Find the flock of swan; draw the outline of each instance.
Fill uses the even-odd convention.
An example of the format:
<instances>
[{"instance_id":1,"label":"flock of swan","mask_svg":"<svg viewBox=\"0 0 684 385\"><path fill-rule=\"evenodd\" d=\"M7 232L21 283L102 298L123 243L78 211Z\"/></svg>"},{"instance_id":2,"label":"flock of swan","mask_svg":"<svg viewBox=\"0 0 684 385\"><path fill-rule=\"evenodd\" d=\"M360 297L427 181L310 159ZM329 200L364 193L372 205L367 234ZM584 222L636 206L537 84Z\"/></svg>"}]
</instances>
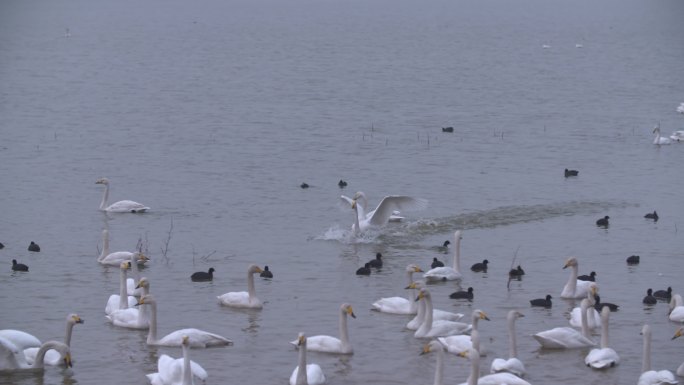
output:
<instances>
[{"instance_id":1,"label":"flock of swan","mask_svg":"<svg viewBox=\"0 0 684 385\"><path fill-rule=\"evenodd\" d=\"M382 297L370 305L373 310L387 314L415 315L405 326L417 339L428 339L421 354L434 353L436 361L434 385L443 385L445 357L449 354L469 359L471 368L466 384L528 384L526 367L518 355L515 323L525 315L518 310L509 310L507 317L509 348L508 356L493 358L487 375L481 376L480 363L485 354L480 343L483 339L478 328L479 322L491 320L487 313L480 309L473 310L466 322L461 322L465 315L434 308L428 282L461 281L460 250L462 230L454 232L453 260L449 266L437 266L425 272L417 264L408 264L405 269L406 279L405 296ZM197 379L203 381L208 377L207 371L190 358L190 348L204 348L230 346L233 342L224 336L194 328L177 329L158 338L157 300L150 292L150 280L142 276L138 281L127 277L129 268L135 270L149 260L142 252L110 251L108 230L102 230L103 250L96 260L103 265L119 266L119 294L112 294L106 301L105 314L110 323L121 328L148 330L146 345L181 347L182 358L174 358L164 354L159 357L156 372L147 375L149 383L191 385ZM533 338L544 349L590 349L583 360L585 365L599 371L620 364L620 355L610 346L609 335L610 306L602 306L597 302L599 286L596 282L578 279L578 258L569 257L562 268L569 269L568 279L560 292L560 298L581 299L580 306L572 310L567 326L560 326L534 334ZM71 367L70 342L74 326L85 322L76 314L69 314L66 319L65 342L53 341L42 342L30 333L14 329L0 330L0 371L42 370L46 365ZM308 336L302 332L291 343L298 351L298 362L288 379L291 385L322 384L326 382L324 371L318 364L307 362L307 351L346 355L354 353L348 329L348 318L357 318L350 303L342 303L339 309L339 336L323 335ZM386 196L374 210L369 211L365 193L357 192L353 198L341 197L356 213L352 227L354 234L393 220L401 220L400 211L425 207L425 200L402 196ZM219 305L237 308L261 309L264 304L256 297L254 275L265 271L252 263L247 268L247 291L228 292L217 297ZM647 323L642 329L643 340L642 371L637 384L678 384L674 374L667 370L651 370L651 328ZM108 206L109 181L105 177L95 182L106 186L100 210L140 214L150 209L146 206L132 201L120 201ZM670 289L666 294L671 296L669 318L673 322L684 322L684 305L680 294L672 293ZM599 344L592 338L591 329L602 328ZM684 336L684 325L675 332L673 339ZM675 372L684 377L684 362ZM550 307L551 296L547 295L546 302L539 304ZM422 279L414 280L415 274L422 274Z\"/></svg>"}]
</instances>

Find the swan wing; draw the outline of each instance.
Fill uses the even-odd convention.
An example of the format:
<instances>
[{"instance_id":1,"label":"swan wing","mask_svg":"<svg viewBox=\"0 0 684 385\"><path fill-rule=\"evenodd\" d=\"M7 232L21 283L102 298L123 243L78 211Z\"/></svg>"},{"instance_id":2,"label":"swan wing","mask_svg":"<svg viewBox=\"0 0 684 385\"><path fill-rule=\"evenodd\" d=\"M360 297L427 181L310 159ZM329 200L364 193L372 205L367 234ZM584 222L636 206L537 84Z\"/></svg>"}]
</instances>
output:
<instances>
[{"instance_id":1,"label":"swan wing","mask_svg":"<svg viewBox=\"0 0 684 385\"><path fill-rule=\"evenodd\" d=\"M376 226L381 226L387 223L395 210L417 210L426 208L428 201L424 199L410 197L408 196L385 196L374 211L370 213L369 224Z\"/></svg>"},{"instance_id":2,"label":"swan wing","mask_svg":"<svg viewBox=\"0 0 684 385\"><path fill-rule=\"evenodd\" d=\"M459 322L450 321L442 320L433 320L432 328L429 331L425 337L433 337L448 336L467 333L472 329L472 325Z\"/></svg>"},{"instance_id":3,"label":"swan wing","mask_svg":"<svg viewBox=\"0 0 684 385\"><path fill-rule=\"evenodd\" d=\"M458 280L462 278L462 275L457 271L451 267L445 267L438 267L427 271L423 276L427 280L432 280L430 281L439 280Z\"/></svg>"},{"instance_id":4,"label":"swan wing","mask_svg":"<svg viewBox=\"0 0 684 385\"><path fill-rule=\"evenodd\" d=\"M510 385L530 385L530 383L510 373L504 372L486 375L479 378L477 384L480 385L499 385L503 384Z\"/></svg>"},{"instance_id":5,"label":"swan wing","mask_svg":"<svg viewBox=\"0 0 684 385\"><path fill-rule=\"evenodd\" d=\"M670 312L669 317L670 320L676 322L684 322L684 306L677 306Z\"/></svg>"},{"instance_id":6,"label":"swan wing","mask_svg":"<svg viewBox=\"0 0 684 385\"><path fill-rule=\"evenodd\" d=\"M150 209L150 208L139 203L134 201L128 200L124 200L113 203L104 210L110 212L126 213L127 212L144 212Z\"/></svg>"},{"instance_id":7,"label":"swan wing","mask_svg":"<svg viewBox=\"0 0 684 385\"><path fill-rule=\"evenodd\" d=\"M409 300L407 298L399 297L390 297L386 298L382 298L371 305L373 309L381 312L395 314L415 314L417 311L412 311Z\"/></svg>"},{"instance_id":8,"label":"swan wing","mask_svg":"<svg viewBox=\"0 0 684 385\"><path fill-rule=\"evenodd\" d=\"M180 329L168 334L159 340L157 344L165 346L181 346L182 342L183 336L188 336L190 348L203 348L215 346L220 346L233 345L232 341L220 335L193 328L188 328L184 329Z\"/></svg>"},{"instance_id":9,"label":"swan wing","mask_svg":"<svg viewBox=\"0 0 684 385\"><path fill-rule=\"evenodd\" d=\"M670 371L666 370L658 371L651 370L642 373L639 378L638 385L661 385L668 384L673 385L678 384L678 382Z\"/></svg>"},{"instance_id":10,"label":"swan wing","mask_svg":"<svg viewBox=\"0 0 684 385\"><path fill-rule=\"evenodd\" d=\"M442 310L438 309L433 309L433 320L458 321L464 317L464 314L460 313L455 313Z\"/></svg>"},{"instance_id":11,"label":"swan wing","mask_svg":"<svg viewBox=\"0 0 684 385\"><path fill-rule=\"evenodd\" d=\"M322 370L318 364L307 364L306 368L307 372L307 381L309 385L325 384L326 378Z\"/></svg>"},{"instance_id":12,"label":"swan wing","mask_svg":"<svg viewBox=\"0 0 684 385\"><path fill-rule=\"evenodd\" d=\"M585 358L585 364L592 367L597 369L601 369L611 367L617 365L619 362L619 357L613 348L603 348L601 349L592 349L589 353Z\"/></svg>"},{"instance_id":13,"label":"swan wing","mask_svg":"<svg viewBox=\"0 0 684 385\"><path fill-rule=\"evenodd\" d=\"M118 267L122 262L126 262L131 260L133 253L125 251L118 251L109 254L103 258L99 261L101 264L117 266Z\"/></svg>"},{"instance_id":14,"label":"swan wing","mask_svg":"<svg viewBox=\"0 0 684 385\"><path fill-rule=\"evenodd\" d=\"M257 307L261 307L261 302L256 298L252 298L251 302L249 297L248 292L229 292L217 297L219 301L222 305L236 307L247 307L252 308Z\"/></svg>"},{"instance_id":15,"label":"swan wing","mask_svg":"<svg viewBox=\"0 0 684 385\"><path fill-rule=\"evenodd\" d=\"M110 315L116 311L120 310L119 307L119 302L120 296L116 294L112 294L114 295L110 295L105 308L105 314ZM128 296L128 307L131 308L135 307L137 304L136 298L132 296Z\"/></svg>"},{"instance_id":16,"label":"swan wing","mask_svg":"<svg viewBox=\"0 0 684 385\"><path fill-rule=\"evenodd\" d=\"M330 336L326 335L318 335L316 336L307 337L307 351L314 351L334 353L343 353L342 344L341 340L335 337Z\"/></svg>"},{"instance_id":17,"label":"swan wing","mask_svg":"<svg viewBox=\"0 0 684 385\"><path fill-rule=\"evenodd\" d=\"M0 337L4 338L13 344L17 349L21 351L31 347L40 347L41 343L39 339L32 335L28 333L19 330L11 329L0 330Z\"/></svg>"},{"instance_id":18,"label":"swan wing","mask_svg":"<svg viewBox=\"0 0 684 385\"><path fill-rule=\"evenodd\" d=\"M552 349L565 349L595 346L594 342L584 336L578 331L569 327L559 327L538 333L533 336L542 347Z\"/></svg>"},{"instance_id":19,"label":"swan wing","mask_svg":"<svg viewBox=\"0 0 684 385\"><path fill-rule=\"evenodd\" d=\"M114 325L120 327L135 329L149 329L149 322L144 322L139 318L141 317L140 310L136 308L130 308L118 310L105 317Z\"/></svg>"},{"instance_id":20,"label":"swan wing","mask_svg":"<svg viewBox=\"0 0 684 385\"><path fill-rule=\"evenodd\" d=\"M523 363L517 358L513 357L508 359L497 358L492 361L491 368L491 373L508 372L520 377L524 376L526 374L526 370Z\"/></svg>"},{"instance_id":21,"label":"swan wing","mask_svg":"<svg viewBox=\"0 0 684 385\"><path fill-rule=\"evenodd\" d=\"M10 370L24 368L27 366L24 355L20 349L10 340L1 336L0 337L0 370Z\"/></svg>"},{"instance_id":22,"label":"swan wing","mask_svg":"<svg viewBox=\"0 0 684 385\"><path fill-rule=\"evenodd\" d=\"M438 340L446 347L448 352L452 353L457 354L467 351L472 347L472 341L470 336L466 335L452 335L454 336L443 337L439 337Z\"/></svg>"}]
</instances>

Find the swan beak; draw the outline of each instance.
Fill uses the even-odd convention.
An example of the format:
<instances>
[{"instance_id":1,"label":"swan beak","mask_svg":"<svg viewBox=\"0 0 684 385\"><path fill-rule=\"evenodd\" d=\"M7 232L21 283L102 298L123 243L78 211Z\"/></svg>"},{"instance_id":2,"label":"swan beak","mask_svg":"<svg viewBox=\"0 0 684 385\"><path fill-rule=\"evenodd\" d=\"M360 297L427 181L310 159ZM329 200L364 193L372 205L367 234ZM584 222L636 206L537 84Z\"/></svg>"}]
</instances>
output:
<instances>
[{"instance_id":1,"label":"swan beak","mask_svg":"<svg viewBox=\"0 0 684 385\"><path fill-rule=\"evenodd\" d=\"M419 301L420 299L424 298L425 294L424 296L424 291L420 291L418 295L415 300L415 302Z\"/></svg>"},{"instance_id":2,"label":"swan beak","mask_svg":"<svg viewBox=\"0 0 684 385\"><path fill-rule=\"evenodd\" d=\"M429 344L425 344L423 348L420 354L420 355L424 355L425 354L430 353L430 348Z\"/></svg>"},{"instance_id":3,"label":"swan beak","mask_svg":"<svg viewBox=\"0 0 684 385\"><path fill-rule=\"evenodd\" d=\"M458 356L466 358L468 358L468 351L466 350L467 351L463 351L459 353L458 352Z\"/></svg>"},{"instance_id":4,"label":"swan beak","mask_svg":"<svg viewBox=\"0 0 684 385\"><path fill-rule=\"evenodd\" d=\"M415 282L413 282L406 287L404 288L407 289L415 289L417 288Z\"/></svg>"},{"instance_id":5,"label":"swan beak","mask_svg":"<svg viewBox=\"0 0 684 385\"><path fill-rule=\"evenodd\" d=\"M569 263L565 263L563 267L563 269L567 268L569 265Z\"/></svg>"},{"instance_id":6,"label":"swan beak","mask_svg":"<svg viewBox=\"0 0 684 385\"><path fill-rule=\"evenodd\" d=\"M142 280L140 280L136 286L135 288L138 289L143 287L143 285L142 285L144 281Z\"/></svg>"},{"instance_id":7,"label":"swan beak","mask_svg":"<svg viewBox=\"0 0 684 385\"><path fill-rule=\"evenodd\" d=\"M66 367L72 367L72 364L71 357L70 353L68 353L64 356L64 360L63 358Z\"/></svg>"},{"instance_id":8,"label":"swan beak","mask_svg":"<svg viewBox=\"0 0 684 385\"><path fill-rule=\"evenodd\" d=\"M419 267L415 267L414 270L415 273L423 272L423 270Z\"/></svg>"},{"instance_id":9,"label":"swan beak","mask_svg":"<svg viewBox=\"0 0 684 385\"><path fill-rule=\"evenodd\" d=\"M356 208L356 200L352 200L351 208L354 209Z\"/></svg>"},{"instance_id":10,"label":"swan beak","mask_svg":"<svg viewBox=\"0 0 684 385\"><path fill-rule=\"evenodd\" d=\"M81 316L77 316L77 315L73 317L74 322L79 324L83 324L84 322L84 320L79 317Z\"/></svg>"},{"instance_id":11,"label":"swan beak","mask_svg":"<svg viewBox=\"0 0 684 385\"><path fill-rule=\"evenodd\" d=\"M352 318L356 318L356 317L351 306L347 308L347 314L351 316Z\"/></svg>"},{"instance_id":12,"label":"swan beak","mask_svg":"<svg viewBox=\"0 0 684 385\"><path fill-rule=\"evenodd\" d=\"M481 312L480 313L480 318L481 320L485 320L490 321L490 320L486 314L487 313Z\"/></svg>"},{"instance_id":13,"label":"swan beak","mask_svg":"<svg viewBox=\"0 0 684 385\"><path fill-rule=\"evenodd\" d=\"M302 346L305 342L305 337L303 336L299 336L298 339L298 346Z\"/></svg>"},{"instance_id":14,"label":"swan beak","mask_svg":"<svg viewBox=\"0 0 684 385\"><path fill-rule=\"evenodd\" d=\"M672 338L672 340L673 340L684 335L684 329L680 328L680 329L676 331L676 332Z\"/></svg>"},{"instance_id":15,"label":"swan beak","mask_svg":"<svg viewBox=\"0 0 684 385\"><path fill-rule=\"evenodd\" d=\"M257 273L262 273L263 271L261 268L257 267L256 270Z\"/></svg>"}]
</instances>

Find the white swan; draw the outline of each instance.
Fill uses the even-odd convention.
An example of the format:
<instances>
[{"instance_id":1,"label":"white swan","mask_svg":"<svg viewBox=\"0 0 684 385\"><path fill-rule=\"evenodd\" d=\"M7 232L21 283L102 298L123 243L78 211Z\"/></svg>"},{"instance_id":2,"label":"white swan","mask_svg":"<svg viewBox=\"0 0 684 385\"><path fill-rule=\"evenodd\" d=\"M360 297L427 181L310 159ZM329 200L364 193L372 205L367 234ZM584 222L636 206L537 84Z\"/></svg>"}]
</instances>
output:
<instances>
[{"instance_id":1,"label":"white swan","mask_svg":"<svg viewBox=\"0 0 684 385\"><path fill-rule=\"evenodd\" d=\"M416 314L418 307L415 301L415 292L411 289L409 292L408 299L403 297L395 297L381 298L372 304L373 309L381 312L395 314ZM405 270L409 287L413 282L413 273L423 272L424 271L414 264L408 264Z\"/></svg>"},{"instance_id":2,"label":"white swan","mask_svg":"<svg viewBox=\"0 0 684 385\"><path fill-rule=\"evenodd\" d=\"M108 206L107 205L108 198L109 194L109 180L106 178L101 178L94 183L101 184L105 185L105 189L102 200L100 206L100 210L108 212L125 213L141 213L145 212L150 209L150 208L140 203L128 200L124 200L116 202Z\"/></svg>"},{"instance_id":3,"label":"white swan","mask_svg":"<svg viewBox=\"0 0 684 385\"><path fill-rule=\"evenodd\" d=\"M119 266L120 268L120 291L118 295L112 294L108 299L105 309L105 314L110 315L115 311L129 308L135 306L138 302L136 298L128 295L127 280L127 269L131 267L131 262L121 262Z\"/></svg>"},{"instance_id":4,"label":"white swan","mask_svg":"<svg viewBox=\"0 0 684 385\"><path fill-rule=\"evenodd\" d=\"M667 145L672 143L672 139L671 138L663 137L660 135L660 129L659 124L654 127L653 131L656 135L653 144L656 145Z\"/></svg>"},{"instance_id":5,"label":"white swan","mask_svg":"<svg viewBox=\"0 0 684 385\"><path fill-rule=\"evenodd\" d=\"M83 324L84 320L77 314L73 313L66 316L66 328L64 344L70 347L70 345L73 329L76 324ZM65 364L61 353L54 349L50 349L45 353L44 360L44 364L54 366ZM26 362L30 365L34 364L40 347L32 347L24 350L23 352L25 356Z\"/></svg>"},{"instance_id":6,"label":"white swan","mask_svg":"<svg viewBox=\"0 0 684 385\"><path fill-rule=\"evenodd\" d=\"M602 323L600 313L595 308L595 297L598 292L598 286L592 282L587 293L587 297L590 307L587 311L586 317L587 319L587 327L590 329L594 329L600 327ZM576 307L571 310L569 322L572 327L581 328L582 324L582 314L581 307Z\"/></svg>"},{"instance_id":7,"label":"white swan","mask_svg":"<svg viewBox=\"0 0 684 385\"><path fill-rule=\"evenodd\" d=\"M619 363L620 359L615 350L609 347L609 323L610 307L603 307L601 314L602 330L600 348L593 348L585 358L585 364L595 369L604 369L609 367L613 367Z\"/></svg>"},{"instance_id":8,"label":"white swan","mask_svg":"<svg viewBox=\"0 0 684 385\"><path fill-rule=\"evenodd\" d=\"M417 330L421 326L425 319L425 314L426 308L425 301L418 301L418 311L415 317L407 323L406 328L410 330ZM433 308L433 321L439 320L454 321L460 321L464 316L464 314L445 311ZM409 285L406 289L415 289L419 290L420 288L425 287L423 281L416 281Z\"/></svg>"},{"instance_id":9,"label":"white swan","mask_svg":"<svg viewBox=\"0 0 684 385\"><path fill-rule=\"evenodd\" d=\"M679 142L684 141L684 130L679 130L675 131L671 134L670 139L673 141Z\"/></svg>"},{"instance_id":10,"label":"white swan","mask_svg":"<svg viewBox=\"0 0 684 385\"><path fill-rule=\"evenodd\" d=\"M186 336L182 336L181 343L183 357L175 359L165 354L161 355L158 360L158 372L146 375L152 385L194 385L194 376L205 382L208 375L205 369L195 362L190 360L189 338Z\"/></svg>"},{"instance_id":11,"label":"white swan","mask_svg":"<svg viewBox=\"0 0 684 385\"><path fill-rule=\"evenodd\" d=\"M503 384L510 385L530 385L530 383L508 372L503 372L486 375L482 377L479 376L479 367L480 355L478 351L472 348L458 355L462 357L468 357L471 362L471 371L466 383L461 384L464 385L499 385Z\"/></svg>"},{"instance_id":12,"label":"white swan","mask_svg":"<svg viewBox=\"0 0 684 385\"><path fill-rule=\"evenodd\" d=\"M521 360L517 356L517 349L515 329L515 321L519 318L524 317L524 315L518 311L514 310L509 310L507 317L509 340L509 359L495 358L492 362L490 371L491 373L508 372L520 377L524 377L526 370L524 365Z\"/></svg>"},{"instance_id":13,"label":"white swan","mask_svg":"<svg viewBox=\"0 0 684 385\"><path fill-rule=\"evenodd\" d=\"M417 338L428 338L458 334L462 334L468 332L473 326L460 322L441 320L437 320L433 321L433 309L431 295L427 288L421 288L417 297L417 300L423 300L425 303L425 317L424 321L413 335Z\"/></svg>"},{"instance_id":14,"label":"white swan","mask_svg":"<svg viewBox=\"0 0 684 385\"><path fill-rule=\"evenodd\" d=\"M577 299L586 297L590 286L594 282L590 281L582 281L577 279L578 273L578 262L576 257L571 257L566 260L563 269L571 267L569 278L561 293L561 298L573 298Z\"/></svg>"},{"instance_id":15,"label":"white swan","mask_svg":"<svg viewBox=\"0 0 684 385\"><path fill-rule=\"evenodd\" d=\"M4 371L25 370L33 369L38 370L44 369L44 361L46 353L51 349L55 349L63 360L66 367L72 367L71 360L70 350L68 346L61 342L55 341L48 341L40 345L33 365L28 364L25 360L23 350L10 340L0 336L0 372Z\"/></svg>"},{"instance_id":16,"label":"white swan","mask_svg":"<svg viewBox=\"0 0 684 385\"><path fill-rule=\"evenodd\" d=\"M150 320L150 311L149 307L141 307L143 308L134 307L138 304L136 299L134 304L130 306L130 299L135 297L127 296L129 300L129 305L130 307L116 310L106 316L107 320L111 322L115 326L134 329L148 329ZM141 279L135 289L136 290L142 290L142 295L146 295L149 294L149 283L146 277ZM122 291L119 297L122 298L122 296L128 294L125 292L129 289L126 286L126 291Z\"/></svg>"},{"instance_id":17,"label":"white swan","mask_svg":"<svg viewBox=\"0 0 684 385\"><path fill-rule=\"evenodd\" d=\"M104 265L119 266L120 263L129 261L132 263L131 267L137 277L139 273L139 269L138 265L145 263L150 259L141 252L132 252L122 251L110 253L109 250L109 233L106 229L102 231L103 244L103 248L99 257L98 258L98 262ZM135 289L137 282L132 278L127 278L128 292L137 297L142 296L142 291Z\"/></svg>"},{"instance_id":18,"label":"white swan","mask_svg":"<svg viewBox=\"0 0 684 385\"><path fill-rule=\"evenodd\" d=\"M193 328L180 329L168 334L160 339L157 338L157 303L152 294L141 296L136 306L146 305L150 306L150 316L148 336L146 341L148 345L167 346L182 346L183 336L188 336L190 347L195 348L204 348L208 347L232 345L232 341L222 336L216 334Z\"/></svg>"},{"instance_id":19,"label":"white swan","mask_svg":"<svg viewBox=\"0 0 684 385\"><path fill-rule=\"evenodd\" d=\"M582 326L582 332L579 332L571 327L559 327L534 334L533 337L543 348L554 349L567 349L591 347L595 346L595 343L589 337L589 330L586 324L586 311L590 306L588 299L584 298L581 302L581 308L583 309Z\"/></svg>"},{"instance_id":20,"label":"white swan","mask_svg":"<svg viewBox=\"0 0 684 385\"><path fill-rule=\"evenodd\" d=\"M325 383L326 378L322 370L318 364L307 364L306 358L307 344L307 339L304 333L299 333L298 341L299 353L299 357L298 366L293 371L289 380L290 385L316 385Z\"/></svg>"},{"instance_id":21,"label":"white swan","mask_svg":"<svg viewBox=\"0 0 684 385\"><path fill-rule=\"evenodd\" d=\"M682 298L680 294L673 294L670 300L669 307L670 310L669 315L669 320L676 322L684 322L684 304Z\"/></svg>"},{"instance_id":22,"label":"white swan","mask_svg":"<svg viewBox=\"0 0 684 385\"><path fill-rule=\"evenodd\" d=\"M11 329L0 330L0 342L5 348L0 347L0 369L4 368L23 367L28 367L24 351L34 347L40 347L41 343L39 339L32 335L23 331Z\"/></svg>"},{"instance_id":23,"label":"white swan","mask_svg":"<svg viewBox=\"0 0 684 385\"><path fill-rule=\"evenodd\" d=\"M451 268L447 266L434 268L426 272L423 277L428 281L449 280L460 280L462 276L460 269L460 242L462 237L460 229L454 233L455 242L454 243L454 256Z\"/></svg>"},{"instance_id":24,"label":"white swan","mask_svg":"<svg viewBox=\"0 0 684 385\"><path fill-rule=\"evenodd\" d=\"M668 370L663 370L659 371L651 370L651 330L650 325L646 324L642 328L643 343L642 358L642 372L638 380L637 385L655 385L668 384L673 385L678 383L673 374Z\"/></svg>"},{"instance_id":25,"label":"white swan","mask_svg":"<svg viewBox=\"0 0 684 385\"><path fill-rule=\"evenodd\" d=\"M354 197L354 198L350 198L344 195L340 197L343 203L349 205L353 208L353 204L361 205L360 210L357 210L357 216L359 216L359 221L370 220L375 213L376 209L369 211L368 208L368 202L366 196L363 192L357 192ZM400 222L405 218L400 215L400 213L398 210L393 210L392 213L388 219L388 222ZM356 197L356 203L354 203Z\"/></svg>"},{"instance_id":26,"label":"white swan","mask_svg":"<svg viewBox=\"0 0 684 385\"><path fill-rule=\"evenodd\" d=\"M348 316L356 318L351 305L347 303L345 303L340 306L339 323L339 332L340 338L333 337L328 335L320 335L312 336L307 338L307 349L310 351L316 351L330 353L353 354L353 349L349 340L347 321ZM299 346L299 340L289 342L295 346Z\"/></svg>"},{"instance_id":27,"label":"white swan","mask_svg":"<svg viewBox=\"0 0 684 385\"><path fill-rule=\"evenodd\" d=\"M679 337L684 336L684 327L680 327L675 333L671 340L673 340ZM679 377L680 376L684 377L684 362L677 368L676 373Z\"/></svg>"},{"instance_id":28,"label":"white swan","mask_svg":"<svg viewBox=\"0 0 684 385\"><path fill-rule=\"evenodd\" d=\"M262 272L262 269L256 265L250 264L247 271L248 291L246 292L228 292L217 297L220 304L226 306L242 308L253 308L258 309L262 308L262 303L256 296L254 282L254 274Z\"/></svg>"},{"instance_id":29,"label":"white swan","mask_svg":"<svg viewBox=\"0 0 684 385\"><path fill-rule=\"evenodd\" d=\"M455 335L444 337L439 337L438 341L444 345L449 353L458 354L472 348L476 349L479 353L480 349L480 338L478 328L479 320L490 320L484 311L477 309L472 311L472 320L470 336L466 335Z\"/></svg>"},{"instance_id":30,"label":"white swan","mask_svg":"<svg viewBox=\"0 0 684 385\"><path fill-rule=\"evenodd\" d=\"M366 214L365 199L365 194L362 192L357 192L351 201L351 206L356 212L355 222L352 226L352 232L357 234L372 227L378 227L386 225L393 214L395 210L401 210L422 209L427 207L427 200L405 196L385 196L374 210ZM358 202L361 198L361 203Z\"/></svg>"},{"instance_id":31,"label":"white swan","mask_svg":"<svg viewBox=\"0 0 684 385\"><path fill-rule=\"evenodd\" d=\"M434 381L434 385L443 385L444 371L444 347L438 340L433 340L424 346L421 355L426 354L432 352L436 352L436 361Z\"/></svg>"}]
</instances>

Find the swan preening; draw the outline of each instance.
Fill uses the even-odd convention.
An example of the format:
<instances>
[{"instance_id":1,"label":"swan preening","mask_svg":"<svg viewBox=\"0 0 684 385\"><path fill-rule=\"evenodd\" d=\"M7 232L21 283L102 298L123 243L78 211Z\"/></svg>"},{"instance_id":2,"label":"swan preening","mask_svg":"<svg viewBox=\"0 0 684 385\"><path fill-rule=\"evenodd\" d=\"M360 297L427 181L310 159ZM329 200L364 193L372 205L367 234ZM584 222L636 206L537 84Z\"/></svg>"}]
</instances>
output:
<instances>
[{"instance_id":1,"label":"swan preening","mask_svg":"<svg viewBox=\"0 0 684 385\"><path fill-rule=\"evenodd\" d=\"M181 336L181 344L183 357L175 359L165 354L161 355L158 360L158 372L146 375L152 385L194 385L194 376L203 381L208 377L206 370L196 363L190 360L189 336Z\"/></svg>"},{"instance_id":2,"label":"swan preening","mask_svg":"<svg viewBox=\"0 0 684 385\"><path fill-rule=\"evenodd\" d=\"M592 349L585 358L585 363L586 365L596 369L604 369L609 367L613 367L619 363L620 359L615 350L609 347L609 322L610 308L604 307L601 312L601 317L602 327L600 347Z\"/></svg>"},{"instance_id":3,"label":"swan preening","mask_svg":"<svg viewBox=\"0 0 684 385\"><path fill-rule=\"evenodd\" d=\"M532 335L543 348L554 349L567 349L591 347L595 346L595 342L590 339L589 332L586 321L586 310L590 308L593 309L590 304L588 299L584 298L581 302L582 316L582 333L571 327L558 327Z\"/></svg>"},{"instance_id":4,"label":"swan preening","mask_svg":"<svg viewBox=\"0 0 684 385\"><path fill-rule=\"evenodd\" d=\"M339 322L339 332L340 338L327 335L320 335L312 336L307 338L307 349L310 351L315 351L329 353L353 354L353 349L349 340L347 321L348 316L356 318L351 305L347 303L345 303L340 306ZM290 343L299 347L299 340L295 340Z\"/></svg>"},{"instance_id":5,"label":"swan preening","mask_svg":"<svg viewBox=\"0 0 684 385\"><path fill-rule=\"evenodd\" d=\"M415 291L410 290L407 298L395 296L395 297L382 298L372 304L373 309L381 312L395 314L416 314L418 307L415 301ZM407 265L405 270L407 278L407 286L410 286L413 282L413 273L424 272L420 267L414 264Z\"/></svg>"},{"instance_id":6,"label":"swan preening","mask_svg":"<svg viewBox=\"0 0 684 385\"><path fill-rule=\"evenodd\" d=\"M299 357L298 366L293 371L289 380L290 385L316 385L325 383L326 379L322 370L318 364L307 364L306 356L307 348L307 339L304 333L299 333L297 343L299 350Z\"/></svg>"},{"instance_id":7,"label":"swan preening","mask_svg":"<svg viewBox=\"0 0 684 385\"><path fill-rule=\"evenodd\" d=\"M154 297L150 294L141 297L136 305L137 306L145 305L150 306L150 310L149 329L147 339L147 345L168 346L181 346L183 342L183 337L189 338L189 346L193 348L203 348L219 346L233 345L232 341L222 336L216 334L193 328L180 329L168 334L160 339L157 338L157 303Z\"/></svg>"},{"instance_id":8,"label":"swan preening","mask_svg":"<svg viewBox=\"0 0 684 385\"><path fill-rule=\"evenodd\" d=\"M427 200L413 197L393 195L391 196L385 196L374 210L368 211L367 200L365 194L359 190L351 199L343 195L341 198L344 202L349 203L356 212L355 222L352 226L352 232L357 234L372 227L380 227L385 225L391 220L393 215L397 218L395 211L402 210L415 210L427 207Z\"/></svg>"},{"instance_id":9,"label":"swan preening","mask_svg":"<svg viewBox=\"0 0 684 385\"><path fill-rule=\"evenodd\" d=\"M70 348L64 343L56 341L50 341L40 344L33 364L28 363L24 354L23 347L20 342L18 343L9 338L0 335L0 371L31 370L29 369L39 370L44 368L46 354L49 350L53 349L57 351L61 359L66 367L72 367Z\"/></svg>"},{"instance_id":10,"label":"swan preening","mask_svg":"<svg viewBox=\"0 0 684 385\"><path fill-rule=\"evenodd\" d=\"M256 265L250 264L247 271L248 291L246 292L229 292L217 297L221 305L232 307L245 308L254 308L258 309L262 308L262 303L256 296L254 282L254 274L262 272L262 269Z\"/></svg>"},{"instance_id":11,"label":"swan preening","mask_svg":"<svg viewBox=\"0 0 684 385\"><path fill-rule=\"evenodd\" d=\"M642 357L642 372L638 380L638 385L661 385L668 384L673 385L678 383L673 374L668 370L655 371L651 369L651 330L650 325L646 324L642 327L643 344Z\"/></svg>"},{"instance_id":12,"label":"swan preening","mask_svg":"<svg viewBox=\"0 0 684 385\"><path fill-rule=\"evenodd\" d=\"M515 329L515 321L519 318L524 317L524 315L518 311L514 310L510 310L507 316L507 320L509 340L509 359L495 358L492 362L490 371L491 373L508 372L513 374L519 377L523 377L526 373L525 367L521 360L517 356L517 347Z\"/></svg>"},{"instance_id":13,"label":"swan preening","mask_svg":"<svg viewBox=\"0 0 684 385\"><path fill-rule=\"evenodd\" d=\"M594 283L590 281L582 281L577 279L578 273L578 261L576 257L571 257L566 260L563 269L570 267L571 268L568 280L561 293L561 298L573 298L577 299L586 297L590 286Z\"/></svg>"},{"instance_id":14,"label":"swan preening","mask_svg":"<svg viewBox=\"0 0 684 385\"><path fill-rule=\"evenodd\" d=\"M460 269L460 251L461 231L457 230L454 234L454 256L452 266L447 266L434 268L428 271L424 274L424 278L429 281L450 280L460 280L462 276Z\"/></svg>"},{"instance_id":15,"label":"swan preening","mask_svg":"<svg viewBox=\"0 0 684 385\"><path fill-rule=\"evenodd\" d=\"M486 375L481 377L479 376L480 356L479 352L472 348L459 354L459 356L469 358L471 362L471 371L466 383L461 385L497 385L501 384L514 385L530 385L530 383L515 375L507 372L502 372Z\"/></svg>"},{"instance_id":16,"label":"swan preening","mask_svg":"<svg viewBox=\"0 0 684 385\"><path fill-rule=\"evenodd\" d=\"M444 337L439 337L438 340L441 344L445 346L448 352L458 354L471 348L476 349L479 353L480 349L480 339L478 327L478 320L490 320L484 311L477 309L472 311L471 323L472 321L470 335L455 335Z\"/></svg>"},{"instance_id":17,"label":"swan preening","mask_svg":"<svg viewBox=\"0 0 684 385\"><path fill-rule=\"evenodd\" d=\"M105 189L102 200L100 206L100 210L108 212L123 213L141 213L145 212L151 208L139 203L134 201L128 200L124 200L116 202L108 206L107 204L109 193L109 180L106 178L101 178L94 183L101 184L105 185Z\"/></svg>"}]
</instances>

